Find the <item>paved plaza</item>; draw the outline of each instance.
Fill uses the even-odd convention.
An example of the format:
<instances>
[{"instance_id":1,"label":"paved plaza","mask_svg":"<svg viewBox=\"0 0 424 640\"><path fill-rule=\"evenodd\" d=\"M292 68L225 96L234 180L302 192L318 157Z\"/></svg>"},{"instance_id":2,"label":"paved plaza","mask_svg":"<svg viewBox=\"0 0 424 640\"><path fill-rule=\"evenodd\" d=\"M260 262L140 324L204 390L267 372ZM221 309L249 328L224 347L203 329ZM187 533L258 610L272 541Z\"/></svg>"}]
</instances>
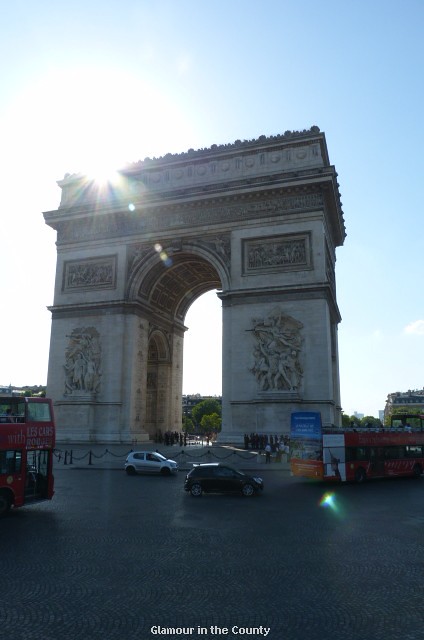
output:
<instances>
[{"instance_id":1,"label":"paved plaza","mask_svg":"<svg viewBox=\"0 0 424 640\"><path fill-rule=\"evenodd\" d=\"M125 476L120 462L115 468L56 464L56 494L53 501L16 510L0 522L0 567L4 589L0 601L1 637L10 640L135 640L212 638L290 640L419 640L424 638L423 583L424 535L424 480L403 479L370 482L362 486L346 485L335 488L291 478L286 469L260 465L266 488L263 495L247 499L240 496L208 495L195 499L183 491L183 471L175 477ZM326 492L333 492L333 497L324 500Z\"/></svg>"}]
</instances>

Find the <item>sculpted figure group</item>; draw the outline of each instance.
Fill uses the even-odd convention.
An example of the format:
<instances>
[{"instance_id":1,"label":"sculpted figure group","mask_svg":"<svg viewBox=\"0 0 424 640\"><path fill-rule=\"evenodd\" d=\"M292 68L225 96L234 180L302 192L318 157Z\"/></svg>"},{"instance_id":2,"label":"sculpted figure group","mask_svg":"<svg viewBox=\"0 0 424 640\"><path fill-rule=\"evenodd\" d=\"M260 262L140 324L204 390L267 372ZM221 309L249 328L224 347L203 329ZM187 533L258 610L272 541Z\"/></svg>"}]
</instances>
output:
<instances>
[{"instance_id":1,"label":"sculpted figure group","mask_svg":"<svg viewBox=\"0 0 424 640\"><path fill-rule=\"evenodd\" d=\"M302 344L301 329L303 325L291 317L283 315L281 311L276 310L267 318L253 320L254 327L252 331L256 340L253 365L250 369L255 376L259 387L263 391L284 391L297 392L302 383L303 371L299 359Z\"/></svg>"},{"instance_id":2,"label":"sculpted figure group","mask_svg":"<svg viewBox=\"0 0 424 640\"><path fill-rule=\"evenodd\" d=\"M65 395L71 394L75 392L86 393L97 393L99 389L101 375L100 372L100 343L97 331L93 328L86 329L75 329L69 337L69 344L65 354L66 362L64 366L65 372Z\"/></svg>"}]
</instances>

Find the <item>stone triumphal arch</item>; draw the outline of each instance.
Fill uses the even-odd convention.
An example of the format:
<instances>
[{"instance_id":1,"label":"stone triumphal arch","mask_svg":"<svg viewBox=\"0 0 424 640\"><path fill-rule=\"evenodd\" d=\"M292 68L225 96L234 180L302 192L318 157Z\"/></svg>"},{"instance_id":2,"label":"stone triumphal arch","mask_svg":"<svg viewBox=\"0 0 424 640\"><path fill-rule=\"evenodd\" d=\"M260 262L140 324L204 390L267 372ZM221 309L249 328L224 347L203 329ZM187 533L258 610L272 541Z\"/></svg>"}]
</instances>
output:
<instances>
[{"instance_id":1,"label":"stone triumphal arch","mask_svg":"<svg viewBox=\"0 0 424 640\"><path fill-rule=\"evenodd\" d=\"M127 442L152 438L158 430L181 429L184 320L190 305L203 293L216 289L222 302L223 344L223 415L222 442L240 441L245 432L280 433L288 429L292 410L321 411L324 424L340 424L340 410L337 327L340 319L336 298L335 275L336 248L344 243L345 231L335 167L330 164L325 137L316 126L309 130L227 144L135 163L119 171L119 179L103 186L80 175L67 175L59 184L63 193L58 210L44 213L46 223L57 231L57 266L52 321L48 382L48 393L54 400L60 438L71 441Z\"/></svg>"}]
</instances>

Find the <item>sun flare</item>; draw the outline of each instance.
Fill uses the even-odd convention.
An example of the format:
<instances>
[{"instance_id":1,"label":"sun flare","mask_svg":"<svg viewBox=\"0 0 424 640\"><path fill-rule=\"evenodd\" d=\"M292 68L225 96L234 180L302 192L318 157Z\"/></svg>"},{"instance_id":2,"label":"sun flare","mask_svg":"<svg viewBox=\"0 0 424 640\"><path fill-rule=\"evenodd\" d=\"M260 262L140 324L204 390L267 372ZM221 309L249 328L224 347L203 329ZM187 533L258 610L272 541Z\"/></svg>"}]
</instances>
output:
<instances>
[{"instance_id":1,"label":"sun flare","mask_svg":"<svg viewBox=\"0 0 424 640\"><path fill-rule=\"evenodd\" d=\"M37 149L39 162L64 173L82 173L102 183L114 181L118 170L129 163L142 160L146 157L159 157L169 152L180 152L186 150L192 143L191 126L187 117L179 111L175 98L164 95L140 76L119 68L102 68L85 65L80 67L52 70L44 76L34 79L33 83L20 97L14 107L14 114L22 124L19 132L23 146Z\"/></svg>"}]
</instances>

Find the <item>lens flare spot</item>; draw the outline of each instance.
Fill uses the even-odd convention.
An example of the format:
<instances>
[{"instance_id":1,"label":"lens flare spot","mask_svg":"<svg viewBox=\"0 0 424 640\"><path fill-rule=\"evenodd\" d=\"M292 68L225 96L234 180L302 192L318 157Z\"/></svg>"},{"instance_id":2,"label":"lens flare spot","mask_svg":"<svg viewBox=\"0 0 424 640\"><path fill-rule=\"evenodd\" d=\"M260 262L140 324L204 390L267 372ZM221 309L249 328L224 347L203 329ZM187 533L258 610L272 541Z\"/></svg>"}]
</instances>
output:
<instances>
[{"instance_id":1,"label":"lens flare spot","mask_svg":"<svg viewBox=\"0 0 424 640\"><path fill-rule=\"evenodd\" d=\"M171 266L172 264L172 260L165 251L161 251L160 253L160 257L161 259L167 267Z\"/></svg>"},{"instance_id":2,"label":"lens flare spot","mask_svg":"<svg viewBox=\"0 0 424 640\"><path fill-rule=\"evenodd\" d=\"M158 242L154 246L155 251L158 253L160 258L166 267L170 267L173 263L172 259Z\"/></svg>"},{"instance_id":3,"label":"lens flare spot","mask_svg":"<svg viewBox=\"0 0 424 640\"><path fill-rule=\"evenodd\" d=\"M344 519L346 515L346 506L343 502L339 495L334 492L326 492L322 497L319 502L319 506L324 508L328 510L333 516L339 519Z\"/></svg>"},{"instance_id":4,"label":"lens flare spot","mask_svg":"<svg viewBox=\"0 0 424 640\"><path fill-rule=\"evenodd\" d=\"M323 497L321 498L320 502L320 506L325 508L329 508L335 511L337 510L336 497L334 493L325 493Z\"/></svg>"},{"instance_id":5,"label":"lens flare spot","mask_svg":"<svg viewBox=\"0 0 424 640\"><path fill-rule=\"evenodd\" d=\"M129 211L134 212L135 210L135 205L133 203L129 203L128 207Z\"/></svg>"}]
</instances>

